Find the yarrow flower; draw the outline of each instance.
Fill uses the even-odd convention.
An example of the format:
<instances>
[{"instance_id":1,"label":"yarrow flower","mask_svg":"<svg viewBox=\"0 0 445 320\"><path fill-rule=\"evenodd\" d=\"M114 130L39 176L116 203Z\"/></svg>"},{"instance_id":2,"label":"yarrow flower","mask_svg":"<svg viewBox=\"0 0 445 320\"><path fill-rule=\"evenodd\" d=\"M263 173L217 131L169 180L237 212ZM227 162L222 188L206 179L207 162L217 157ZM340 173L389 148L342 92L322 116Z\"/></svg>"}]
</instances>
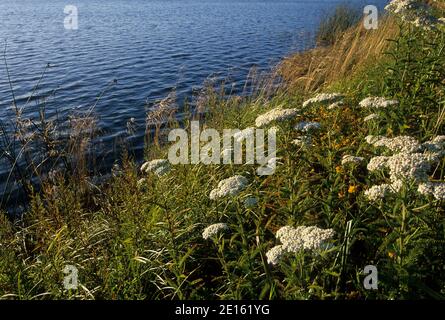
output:
<instances>
[{"instance_id":1,"label":"yarrow flower","mask_svg":"<svg viewBox=\"0 0 445 320\"><path fill-rule=\"evenodd\" d=\"M433 139L429 141L423 142L422 147L425 151L424 153L430 162L439 162L441 158L445 155L445 135L440 135L442 136L437 136Z\"/></svg>"},{"instance_id":2,"label":"yarrow flower","mask_svg":"<svg viewBox=\"0 0 445 320\"><path fill-rule=\"evenodd\" d=\"M425 182L427 183L423 183L419 184L418 188L418 192L423 195L433 195L435 199L440 200L445 200L445 182Z\"/></svg>"},{"instance_id":3,"label":"yarrow flower","mask_svg":"<svg viewBox=\"0 0 445 320\"><path fill-rule=\"evenodd\" d=\"M429 30L435 28L436 24L440 24L442 22L431 15L431 7L424 3L422 3L416 0L393 0L384 8L389 12L399 17L403 21L411 24L417 27L420 27Z\"/></svg>"},{"instance_id":4,"label":"yarrow flower","mask_svg":"<svg viewBox=\"0 0 445 320\"><path fill-rule=\"evenodd\" d=\"M235 196L247 187L248 181L246 178L240 175L236 175L234 176L220 181L217 187L211 191L209 196L211 200L213 200L227 196Z\"/></svg>"},{"instance_id":5,"label":"yarrow flower","mask_svg":"<svg viewBox=\"0 0 445 320\"><path fill-rule=\"evenodd\" d=\"M295 108L291 109L282 109L279 107L274 109L273 109L266 113L261 115L256 118L255 123L256 127L262 127L267 125L272 122L277 121L282 121L289 118L297 116L299 110Z\"/></svg>"},{"instance_id":6,"label":"yarrow flower","mask_svg":"<svg viewBox=\"0 0 445 320\"><path fill-rule=\"evenodd\" d=\"M344 106L344 102L342 101L337 101L339 102L335 102L331 104L327 107L328 110L332 110L340 108Z\"/></svg>"},{"instance_id":7,"label":"yarrow flower","mask_svg":"<svg viewBox=\"0 0 445 320\"><path fill-rule=\"evenodd\" d=\"M171 170L171 167L169 161L165 159L157 159L150 161L146 162L141 166L140 170L146 173L153 172L157 175L161 176L167 173Z\"/></svg>"},{"instance_id":8,"label":"yarrow flower","mask_svg":"<svg viewBox=\"0 0 445 320\"><path fill-rule=\"evenodd\" d=\"M215 236L220 232L228 229L228 228L227 224L223 223L215 223L217 224L213 224L205 228L202 234L203 239L207 240Z\"/></svg>"},{"instance_id":9,"label":"yarrow flower","mask_svg":"<svg viewBox=\"0 0 445 320\"><path fill-rule=\"evenodd\" d=\"M387 163L390 157L384 156L378 156L371 158L367 166L367 169L372 172L374 171L381 170L382 170L387 167Z\"/></svg>"},{"instance_id":10,"label":"yarrow flower","mask_svg":"<svg viewBox=\"0 0 445 320\"><path fill-rule=\"evenodd\" d=\"M314 97L309 99L304 102L303 103L303 107L307 107L314 104L331 104L340 100L344 98L344 96L338 93L321 93Z\"/></svg>"},{"instance_id":11,"label":"yarrow flower","mask_svg":"<svg viewBox=\"0 0 445 320\"><path fill-rule=\"evenodd\" d=\"M414 138L407 136L400 136L391 139L379 136L367 136L366 140L375 146L384 146L396 153L391 156L378 156L371 158L367 166L368 170L372 172L378 170L389 169L391 184L383 184L372 187L364 193L370 200L374 201L384 198L387 194L400 192L405 182L418 184L418 191L422 194L433 194L437 199L441 199L441 188L435 193L435 189L432 184L428 184L428 177L433 163L437 163L445 153L445 136L438 136L431 140L421 144Z\"/></svg>"},{"instance_id":12,"label":"yarrow flower","mask_svg":"<svg viewBox=\"0 0 445 320\"><path fill-rule=\"evenodd\" d=\"M370 97L363 99L359 104L360 107L365 108L386 108L397 105L400 102L397 100L388 100L382 97Z\"/></svg>"},{"instance_id":13,"label":"yarrow flower","mask_svg":"<svg viewBox=\"0 0 445 320\"><path fill-rule=\"evenodd\" d=\"M388 159L387 165L390 170L390 177L392 181L401 180L413 180L418 182L428 180L428 172L431 168L431 166L424 154L418 153L400 153L393 156Z\"/></svg>"},{"instance_id":14,"label":"yarrow flower","mask_svg":"<svg viewBox=\"0 0 445 320\"><path fill-rule=\"evenodd\" d=\"M279 262L285 254L287 252L284 250L282 245L277 245L266 252L267 262L270 264L275 265L279 263Z\"/></svg>"},{"instance_id":15,"label":"yarrow flower","mask_svg":"<svg viewBox=\"0 0 445 320\"><path fill-rule=\"evenodd\" d=\"M364 192L365 196L371 201L376 201L381 200L386 196L391 193L395 193L398 189L397 187L393 187L392 185L388 184L380 184L382 185L377 185L373 186L369 189Z\"/></svg>"},{"instance_id":16,"label":"yarrow flower","mask_svg":"<svg viewBox=\"0 0 445 320\"><path fill-rule=\"evenodd\" d=\"M279 260L286 253L296 253L302 250L314 251L326 248L325 242L333 237L335 233L334 233L333 229L322 229L315 226L301 226L294 228L290 226L285 226L277 230L276 237L283 245L273 247L266 254L269 263L273 264L277 264Z\"/></svg>"},{"instance_id":17,"label":"yarrow flower","mask_svg":"<svg viewBox=\"0 0 445 320\"><path fill-rule=\"evenodd\" d=\"M376 147L385 147L394 152L400 152L411 153L419 151L421 148L421 146L415 138L408 136L400 136L393 138L388 138L380 136L366 136L366 141L370 144L374 145Z\"/></svg>"},{"instance_id":18,"label":"yarrow flower","mask_svg":"<svg viewBox=\"0 0 445 320\"><path fill-rule=\"evenodd\" d=\"M303 121L301 122L300 122L294 127L296 131L308 132L313 130L320 129L321 127L320 123L316 122L309 122Z\"/></svg>"},{"instance_id":19,"label":"yarrow flower","mask_svg":"<svg viewBox=\"0 0 445 320\"><path fill-rule=\"evenodd\" d=\"M386 137L381 136L377 136L369 135L365 137L365 141L369 144L373 144L375 147L376 145L374 144L378 143L378 141L382 140L382 139Z\"/></svg>"},{"instance_id":20,"label":"yarrow flower","mask_svg":"<svg viewBox=\"0 0 445 320\"><path fill-rule=\"evenodd\" d=\"M341 164L344 165L351 163L357 164L361 163L364 159L363 157L359 157L350 155L344 155L342 158Z\"/></svg>"},{"instance_id":21,"label":"yarrow flower","mask_svg":"<svg viewBox=\"0 0 445 320\"><path fill-rule=\"evenodd\" d=\"M364 122L368 122L372 120L376 120L379 119L379 115L375 113L373 113L367 116L363 119Z\"/></svg>"},{"instance_id":22,"label":"yarrow flower","mask_svg":"<svg viewBox=\"0 0 445 320\"><path fill-rule=\"evenodd\" d=\"M291 143L298 146L302 147L311 145L312 141L312 138L309 136L300 136L292 141Z\"/></svg>"}]
</instances>

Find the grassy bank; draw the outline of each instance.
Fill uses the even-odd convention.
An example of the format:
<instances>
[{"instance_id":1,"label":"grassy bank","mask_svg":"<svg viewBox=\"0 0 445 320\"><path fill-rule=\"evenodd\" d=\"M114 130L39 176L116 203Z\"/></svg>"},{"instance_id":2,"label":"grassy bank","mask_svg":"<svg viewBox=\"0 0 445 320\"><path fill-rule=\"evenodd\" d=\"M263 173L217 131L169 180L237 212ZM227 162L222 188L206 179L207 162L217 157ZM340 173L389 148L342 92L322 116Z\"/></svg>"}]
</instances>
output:
<instances>
[{"instance_id":1,"label":"grassy bank","mask_svg":"<svg viewBox=\"0 0 445 320\"><path fill-rule=\"evenodd\" d=\"M202 101L208 112L192 114L190 120L200 120L201 126L216 129L254 127L258 116L275 109L296 109L293 116L266 124L264 128L277 127L277 166L274 175L261 176L256 173L257 165L175 165L163 175L139 170L140 166L124 155L123 167L103 186L94 186L89 181L67 173L42 182L42 191L30 194L30 208L21 220L12 222L4 215L0 215L0 297L6 299L367 299L445 298L445 231L443 185L445 166L443 142L439 137L444 134L445 102L445 28L439 23L433 28L417 27L395 15L381 20L377 30L365 30L361 24L353 26L337 36L330 45L294 55L284 60L274 73L284 79L280 87L272 90L269 82L261 82L249 97L227 97L209 87L204 90ZM307 238L299 234L304 245L299 246L276 233L286 227L316 226L315 232L327 236L317 245L306 243ZM230 196L209 197L219 182L236 175L242 175L248 181ZM146 159L167 158L168 146L161 143L169 131L157 125L156 144L151 139ZM365 290L363 268L372 264L378 269L378 290ZM64 288L64 269L68 264L78 268L79 287L68 290ZM152 114L151 119L170 119L173 112L165 102L164 113ZM344 98L337 104L318 93L339 93ZM202 232L216 222L225 224L219 233ZM301 122L314 122L313 129L305 133ZM376 195L374 186L387 185L386 191ZM419 186L430 186L434 183L433 192L426 192ZM370 104L368 97L385 97ZM370 166L383 156L381 166ZM435 15L444 16L438 6ZM285 247L289 243L299 248ZM178 125L169 121L170 128ZM183 125L189 130L190 121Z\"/></svg>"}]
</instances>

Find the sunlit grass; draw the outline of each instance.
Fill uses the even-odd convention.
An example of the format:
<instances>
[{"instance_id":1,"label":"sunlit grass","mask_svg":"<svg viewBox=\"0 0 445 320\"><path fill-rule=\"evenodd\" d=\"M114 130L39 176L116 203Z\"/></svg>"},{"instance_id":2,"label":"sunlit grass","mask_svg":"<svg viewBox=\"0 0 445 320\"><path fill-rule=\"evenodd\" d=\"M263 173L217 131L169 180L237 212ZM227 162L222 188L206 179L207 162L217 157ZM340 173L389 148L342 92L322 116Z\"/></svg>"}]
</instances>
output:
<instances>
[{"instance_id":1,"label":"sunlit grass","mask_svg":"<svg viewBox=\"0 0 445 320\"><path fill-rule=\"evenodd\" d=\"M11 222L2 215L0 222L0 297L19 299L299 299L368 299L445 298L444 254L445 230L443 201L419 194L413 184L405 184L401 191L378 202L370 202L363 192L389 177L386 171L371 173L365 168L370 159L383 152L364 141L367 135L399 136L408 134L423 143L443 133L445 61L442 53L445 43L443 31L424 32L406 27L388 19L375 31L364 31L359 26L345 32L344 38L330 47L318 49L289 58L281 66L285 81L272 97L263 91L248 97L225 97L218 91L206 90L207 114L190 115L189 119L201 119L201 125L218 129L254 127L257 116L277 107L302 109L298 116L268 126L278 126L278 156L281 160L274 175L258 176L254 165L176 165L164 176L141 172L138 165L124 154L122 170L103 186L87 188L73 176L60 176L43 184L42 191L31 195L30 207L23 220ZM266 253L280 243L275 236L278 229L287 226L316 226L323 229L333 229L335 234L329 244L317 252L303 251L287 255L276 265L268 264ZM213 200L208 197L219 181L239 174L248 179L248 186L236 196ZM316 92L339 92L345 95L343 106L331 109L321 103L302 108L305 98L314 96ZM398 99L400 103L395 109L371 110L359 107L359 101L372 95ZM300 134L293 127L301 121L319 122L321 129L312 131L310 144L301 147L292 143ZM80 286L75 290L64 290L62 271L67 264L78 268ZM158 126L155 139L161 140L147 148L147 160L166 157L168 145L162 144L163 128ZM362 284L365 265L375 265L379 272L379 290L366 290ZM223 222L228 228L206 239L201 235L205 227ZM444 158L430 172L431 181L443 181L445 170ZM363 162L341 164L344 154L365 158ZM254 196L259 202L251 207L245 207L244 200ZM379 119L363 122L371 112L378 112ZM164 115L156 114L152 118L161 119ZM172 108L165 108L171 116Z\"/></svg>"}]
</instances>

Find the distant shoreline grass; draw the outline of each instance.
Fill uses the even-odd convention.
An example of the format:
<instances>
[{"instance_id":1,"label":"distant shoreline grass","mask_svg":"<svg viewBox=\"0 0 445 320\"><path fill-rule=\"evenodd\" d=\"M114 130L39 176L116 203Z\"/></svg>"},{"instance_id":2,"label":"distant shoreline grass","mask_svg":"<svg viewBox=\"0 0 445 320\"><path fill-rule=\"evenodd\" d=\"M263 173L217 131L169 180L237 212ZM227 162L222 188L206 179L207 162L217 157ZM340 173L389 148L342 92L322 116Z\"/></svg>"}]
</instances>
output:
<instances>
[{"instance_id":1,"label":"distant shoreline grass","mask_svg":"<svg viewBox=\"0 0 445 320\"><path fill-rule=\"evenodd\" d=\"M396 299L445 299L445 217L443 188L445 172L444 100L445 88L445 30L443 26L430 29L416 26L394 15L384 18L377 30L365 30L361 24L351 26L338 35L332 44L288 57L278 66L275 75L284 81L278 89L272 86L274 79L262 81L252 95L227 97L209 85L203 90L201 108L193 111L183 125L189 131L191 120L200 120L201 126L216 129L254 127L258 116L271 112L266 128L276 126L279 164L274 175L259 177L253 165L175 165L157 175L148 162L143 169L124 153L122 167L115 171L111 180L99 187L88 182L82 169L43 180L41 192L29 192L30 208L21 220L12 221L0 214L0 299L327 299L331 300ZM155 134L147 138L146 160L166 159L169 145L164 143L169 129L178 127L174 99L170 95L148 117ZM364 288L364 267L374 265L378 271L378 290ZM210 196L222 181L235 176L240 188L228 196L221 190ZM65 289L67 265L78 269L77 289ZM284 109L297 109L299 114L286 117L272 117ZM435 14L444 15L438 7Z\"/></svg>"}]
</instances>

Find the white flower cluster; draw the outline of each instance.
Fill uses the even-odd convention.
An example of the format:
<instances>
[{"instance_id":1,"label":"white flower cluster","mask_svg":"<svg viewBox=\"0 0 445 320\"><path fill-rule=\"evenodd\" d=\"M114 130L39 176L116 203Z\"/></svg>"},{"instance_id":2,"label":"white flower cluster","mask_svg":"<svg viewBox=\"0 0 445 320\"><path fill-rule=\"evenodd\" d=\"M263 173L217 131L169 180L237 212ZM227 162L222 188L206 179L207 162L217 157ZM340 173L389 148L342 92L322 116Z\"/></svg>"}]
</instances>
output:
<instances>
[{"instance_id":1,"label":"white flower cluster","mask_svg":"<svg viewBox=\"0 0 445 320\"><path fill-rule=\"evenodd\" d=\"M427 5L417 0L392 0L384 9L401 18L403 22L411 23L412 25L426 29L431 29L435 28L436 24L441 23L441 21L430 14L431 8Z\"/></svg>"},{"instance_id":2,"label":"white flower cluster","mask_svg":"<svg viewBox=\"0 0 445 320\"><path fill-rule=\"evenodd\" d=\"M320 123L316 122L309 122L303 121L301 122L300 122L294 127L297 131L308 132L313 130L320 129L321 127Z\"/></svg>"},{"instance_id":3,"label":"white flower cluster","mask_svg":"<svg viewBox=\"0 0 445 320\"><path fill-rule=\"evenodd\" d=\"M312 105L315 104L331 104L340 100L344 98L344 96L338 93L321 93L314 97L307 100L303 103L303 107L307 107Z\"/></svg>"},{"instance_id":4,"label":"white flower cluster","mask_svg":"<svg viewBox=\"0 0 445 320\"><path fill-rule=\"evenodd\" d=\"M281 259L285 254L287 252L283 249L283 245L278 245L276 246L275 246L266 252L266 255L268 264L270 264L274 265L278 264Z\"/></svg>"},{"instance_id":5,"label":"white flower cluster","mask_svg":"<svg viewBox=\"0 0 445 320\"><path fill-rule=\"evenodd\" d=\"M380 136L369 135L365 137L365 141L369 144L373 144L375 146L376 143L386 137ZM380 144L379 146L381 146Z\"/></svg>"},{"instance_id":6,"label":"white flower cluster","mask_svg":"<svg viewBox=\"0 0 445 320\"><path fill-rule=\"evenodd\" d=\"M302 147L309 146L312 144L312 140L311 136L307 135L303 136L300 136L293 140L291 143L298 146Z\"/></svg>"},{"instance_id":7,"label":"white flower cluster","mask_svg":"<svg viewBox=\"0 0 445 320\"><path fill-rule=\"evenodd\" d=\"M326 108L329 110L331 110L338 109L344 106L344 102L342 101L337 101L339 102L335 102L331 104Z\"/></svg>"},{"instance_id":8,"label":"white flower cluster","mask_svg":"<svg viewBox=\"0 0 445 320\"><path fill-rule=\"evenodd\" d=\"M277 231L276 235L277 239L283 244L274 247L266 253L269 264L277 264L278 262L285 253L295 253L301 250L309 250L311 251L321 249L324 247L325 242L333 237L334 233L333 229L321 229L315 226L300 226L296 228L289 226L284 226Z\"/></svg>"},{"instance_id":9,"label":"white flower cluster","mask_svg":"<svg viewBox=\"0 0 445 320\"><path fill-rule=\"evenodd\" d=\"M363 157L359 157L350 155L344 155L342 158L341 164L344 165L351 163L356 164L357 164L361 163L364 159Z\"/></svg>"},{"instance_id":10,"label":"white flower cluster","mask_svg":"<svg viewBox=\"0 0 445 320\"><path fill-rule=\"evenodd\" d=\"M277 121L282 121L289 118L297 116L299 110L295 108L291 109L282 109L279 107L269 111L264 114L261 115L256 118L255 123L256 127L262 127L267 125L272 122Z\"/></svg>"},{"instance_id":11,"label":"white flower cluster","mask_svg":"<svg viewBox=\"0 0 445 320\"><path fill-rule=\"evenodd\" d=\"M232 196L236 195L246 188L249 181L244 177L240 175L236 175L234 176L220 181L217 187L211 191L209 196L211 200L213 200L227 196Z\"/></svg>"},{"instance_id":12,"label":"white flower cluster","mask_svg":"<svg viewBox=\"0 0 445 320\"><path fill-rule=\"evenodd\" d=\"M215 236L221 231L227 230L228 228L227 224L223 223L215 223L217 224L213 224L205 228L202 234L203 239L207 240Z\"/></svg>"},{"instance_id":13,"label":"white flower cluster","mask_svg":"<svg viewBox=\"0 0 445 320\"><path fill-rule=\"evenodd\" d=\"M389 100L382 97L370 97L363 99L359 104L360 107L365 108L387 108L393 106L398 105L399 101L397 100Z\"/></svg>"},{"instance_id":14,"label":"white flower cluster","mask_svg":"<svg viewBox=\"0 0 445 320\"><path fill-rule=\"evenodd\" d=\"M400 136L393 138L388 138L381 136L366 136L366 141L376 147L385 147L394 152L404 152L409 153L418 152L421 148L421 146L415 138L408 136Z\"/></svg>"},{"instance_id":15,"label":"white flower cluster","mask_svg":"<svg viewBox=\"0 0 445 320\"><path fill-rule=\"evenodd\" d=\"M384 146L396 153L391 156L378 156L371 158L367 166L368 170L372 172L378 170L389 169L391 184L384 184L373 186L369 190L365 191L365 195L372 201L384 198L387 194L400 192L404 182L413 182L419 185L419 192L423 194L433 194L437 199L441 198L440 194L442 190L439 185L435 194L435 188L431 188L432 184L428 184L428 174L431 169L431 164L439 161L445 153L445 136L438 136L433 139L422 144L412 137L406 136L400 136L391 139L379 136L366 136L367 142L376 146Z\"/></svg>"},{"instance_id":16,"label":"white flower cluster","mask_svg":"<svg viewBox=\"0 0 445 320\"><path fill-rule=\"evenodd\" d=\"M171 167L169 161L165 159L157 159L150 161L146 162L141 166L140 170L145 173L154 172L156 175L161 176L167 173L171 170Z\"/></svg>"},{"instance_id":17,"label":"white flower cluster","mask_svg":"<svg viewBox=\"0 0 445 320\"><path fill-rule=\"evenodd\" d=\"M398 182L394 184L382 184L373 186L369 189L364 192L365 196L371 201L376 201L381 200L386 196L391 193L396 193L400 191L401 187L400 182Z\"/></svg>"},{"instance_id":18,"label":"white flower cluster","mask_svg":"<svg viewBox=\"0 0 445 320\"><path fill-rule=\"evenodd\" d=\"M378 156L371 158L367 166L367 169L372 172L373 171L382 170L386 168L387 167L387 163L390 157L384 156Z\"/></svg>"},{"instance_id":19,"label":"white flower cluster","mask_svg":"<svg viewBox=\"0 0 445 320\"><path fill-rule=\"evenodd\" d=\"M425 155L418 153L400 153L395 155L394 155L387 160L387 165L390 170L390 175L391 181L396 181L400 180L409 181L426 181L428 178L428 173L431 168L431 165Z\"/></svg>"},{"instance_id":20,"label":"white flower cluster","mask_svg":"<svg viewBox=\"0 0 445 320\"><path fill-rule=\"evenodd\" d=\"M369 122L367 121L375 120L379 119L379 115L375 113L371 113L373 114L370 114L363 119L364 122Z\"/></svg>"},{"instance_id":21,"label":"white flower cluster","mask_svg":"<svg viewBox=\"0 0 445 320\"><path fill-rule=\"evenodd\" d=\"M426 195L432 195L438 200L445 200L445 182L427 182L419 184L418 188L418 192L421 194Z\"/></svg>"},{"instance_id":22,"label":"white flower cluster","mask_svg":"<svg viewBox=\"0 0 445 320\"><path fill-rule=\"evenodd\" d=\"M437 153L438 153L439 156L444 154L445 150L445 136L443 135L436 136L436 137L430 141L424 142L422 145L423 148L430 152Z\"/></svg>"}]
</instances>

